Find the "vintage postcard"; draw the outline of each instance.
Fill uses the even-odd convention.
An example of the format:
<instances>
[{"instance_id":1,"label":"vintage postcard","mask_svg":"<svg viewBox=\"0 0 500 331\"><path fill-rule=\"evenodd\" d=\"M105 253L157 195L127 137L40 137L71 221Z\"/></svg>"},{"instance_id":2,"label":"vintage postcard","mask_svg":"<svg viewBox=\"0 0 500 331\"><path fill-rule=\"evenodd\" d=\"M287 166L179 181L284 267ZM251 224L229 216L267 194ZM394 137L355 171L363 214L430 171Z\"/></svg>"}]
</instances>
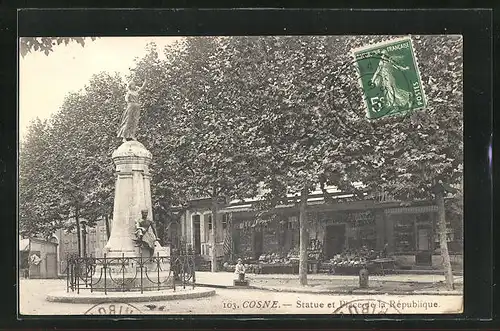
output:
<instances>
[{"instance_id":1,"label":"vintage postcard","mask_svg":"<svg viewBox=\"0 0 500 331\"><path fill-rule=\"evenodd\" d=\"M19 317L30 315L125 315L338 314L446 314L463 312L463 40L461 35L320 35L310 36L89 37L32 37L19 39L19 264Z\"/></svg>"}]
</instances>

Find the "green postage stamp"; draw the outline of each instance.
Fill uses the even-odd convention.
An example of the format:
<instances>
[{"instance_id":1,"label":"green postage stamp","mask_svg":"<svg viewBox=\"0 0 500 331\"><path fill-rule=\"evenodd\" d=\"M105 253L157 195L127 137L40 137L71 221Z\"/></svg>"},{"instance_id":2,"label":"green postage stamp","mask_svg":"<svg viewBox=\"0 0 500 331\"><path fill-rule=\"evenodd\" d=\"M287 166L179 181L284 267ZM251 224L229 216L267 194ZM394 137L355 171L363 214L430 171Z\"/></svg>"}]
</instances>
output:
<instances>
[{"instance_id":1,"label":"green postage stamp","mask_svg":"<svg viewBox=\"0 0 500 331\"><path fill-rule=\"evenodd\" d=\"M368 119L375 119L387 116L407 114L412 111L424 108L427 105L412 42L410 37L405 37L363 47L352 50L358 71Z\"/></svg>"}]
</instances>

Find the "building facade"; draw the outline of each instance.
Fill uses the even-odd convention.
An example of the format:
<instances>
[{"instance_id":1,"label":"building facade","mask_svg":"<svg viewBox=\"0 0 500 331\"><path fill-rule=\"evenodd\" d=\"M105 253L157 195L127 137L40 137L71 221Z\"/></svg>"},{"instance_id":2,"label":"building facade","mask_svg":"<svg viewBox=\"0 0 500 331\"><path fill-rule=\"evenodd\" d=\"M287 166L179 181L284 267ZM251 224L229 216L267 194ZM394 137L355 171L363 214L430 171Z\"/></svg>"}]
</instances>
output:
<instances>
[{"instance_id":1,"label":"building facade","mask_svg":"<svg viewBox=\"0 0 500 331\"><path fill-rule=\"evenodd\" d=\"M99 220L94 227L90 227L86 228L86 235L81 230L81 242L80 240L82 255L83 253L83 243L85 240L85 247L86 255L98 257L102 257L104 248L107 243L108 238L105 221L103 220ZM65 274L68 256L78 256L78 238L76 230L69 232L61 229L57 231L56 235L59 240L58 254L59 268L59 274ZM82 223L86 223L84 219Z\"/></svg>"},{"instance_id":2,"label":"building facade","mask_svg":"<svg viewBox=\"0 0 500 331\"><path fill-rule=\"evenodd\" d=\"M411 268L415 267L426 268L439 267L442 263L439 248L439 239L437 233L437 206L429 201L420 201L406 204L388 199L353 201L346 201L340 193L334 203L325 203L321 195L311 195L308 202L309 236L310 242L320 243L322 259L327 260L342 252L358 250L362 248L377 251L385 250L403 267ZM213 218L210 199L191 200L189 205L174 222L155 215L157 230L163 245L176 245L180 242L187 244L202 260L210 261L213 248L219 260L234 260L239 257L249 260L258 260L262 254L275 254L285 256L298 251L299 243L299 209L297 205L291 204L278 207L264 217L253 209L252 203L234 202L221 206L215 221L215 233L213 229ZM462 220L447 214L447 238L452 264L455 269L462 269ZM108 239L105 221L101 220L94 228L89 228L85 238L86 253L100 258ZM63 274L66 267L67 256L78 254L78 242L76 232L68 233L60 230L57 234L58 241L59 273ZM215 235L215 248L212 240Z\"/></svg>"},{"instance_id":3,"label":"building facade","mask_svg":"<svg viewBox=\"0 0 500 331\"><path fill-rule=\"evenodd\" d=\"M39 278L58 278L57 265L57 255L58 245L57 238L54 237L49 240L45 240L40 238L19 239L19 266L21 274L19 275L22 277L28 277L32 279Z\"/></svg>"},{"instance_id":4,"label":"building facade","mask_svg":"<svg viewBox=\"0 0 500 331\"><path fill-rule=\"evenodd\" d=\"M362 201L340 201L330 204L325 203L321 198L312 196L308 201L309 236L310 242L320 243L323 259L330 259L343 252L357 250L363 248L376 251L386 250L403 267L421 267L426 268L439 267L442 263L439 248L439 239L437 233L437 206L431 202L421 201L403 205L397 201L366 200ZM231 243L230 257L234 259L239 257L256 261L262 254L274 254L285 256L291 252L298 252L299 240L299 209L296 205L281 206L272 212L272 216L265 220L256 212L252 210L251 204L233 203L222 208L216 224L216 253L218 257L228 260L228 251L223 249L229 238ZM209 260L212 248L212 215L207 201L193 202L181 219L182 234L184 241L190 245L196 253ZM449 221L447 237L452 263L455 269L460 269L462 265L462 239L461 228L452 225L462 223Z\"/></svg>"}]
</instances>

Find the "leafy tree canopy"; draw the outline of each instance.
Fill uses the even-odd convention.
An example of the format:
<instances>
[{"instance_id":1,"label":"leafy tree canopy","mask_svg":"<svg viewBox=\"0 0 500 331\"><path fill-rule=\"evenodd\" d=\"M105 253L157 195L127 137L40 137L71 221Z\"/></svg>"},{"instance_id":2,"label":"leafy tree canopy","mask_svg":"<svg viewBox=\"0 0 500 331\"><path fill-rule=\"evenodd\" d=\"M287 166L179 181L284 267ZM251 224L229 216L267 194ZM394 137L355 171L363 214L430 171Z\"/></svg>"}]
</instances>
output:
<instances>
[{"instance_id":1,"label":"leafy tree canopy","mask_svg":"<svg viewBox=\"0 0 500 331\"><path fill-rule=\"evenodd\" d=\"M21 56L24 57L31 52L42 52L46 55L48 55L53 51L53 47L57 45L63 44L67 45L71 42L75 42L79 44L83 47L85 46L85 39L87 38L81 37L21 37L20 39L19 48ZM96 37L89 37L92 41L96 39Z\"/></svg>"}]
</instances>

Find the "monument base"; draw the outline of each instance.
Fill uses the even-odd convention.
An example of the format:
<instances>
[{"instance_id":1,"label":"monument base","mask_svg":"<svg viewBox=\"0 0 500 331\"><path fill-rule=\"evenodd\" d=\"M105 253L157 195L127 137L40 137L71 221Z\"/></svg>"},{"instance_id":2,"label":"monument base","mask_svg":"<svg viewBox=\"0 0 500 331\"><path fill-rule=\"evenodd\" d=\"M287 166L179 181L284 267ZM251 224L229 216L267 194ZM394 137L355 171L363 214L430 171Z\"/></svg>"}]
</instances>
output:
<instances>
[{"instance_id":1,"label":"monument base","mask_svg":"<svg viewBox=\"0 0 500 331\"><path fill-rule=\"evenodd\" d=\"M248 280L233 280L233 286L240 287L248 287L249 283L248 284Z\"/></svg>"},{"instance_id":2,"label":"monument base","mask_svg":"<svg viewBox=\"0 0 500 331\"><path fill-rule=\"evenodd\" d=\"M125 257L126 258L139 258L141 257L145 259L153 256L162 258L170 256L170 247L156 246L152 255L149 249L142 248L136 246L134 250L122 251L112 251L114 250L104 251L107 258L117 259ZM100 253L100 257L103 257L104 255Z\"/></svg>"},{"instance_id":3,"label":"monument base","mask_svg":"<svg viewBox=\"0 0 500 331\"><path fill-rule=\"evenodd\" d=\"M142 276L139 269L136 273L123 273L122 275L116 274L113 277L112 273L107 275L106 279L103 277L95 277L91 280L93 284L92 289L93 292L140 292L164 290L173 288L174 274L170 271L143 271Z\"/></svg>"},{"instance_id":4,"label":"monument base","mask_svg":"<svg viewBox=\"0 0 500 331\"><path fill-rule=\"evenodd\" d=\"M99 291L120 292L133 291L144 291L164 289L173 287L173 280L174 276L169 259L163 259L160 255L160 258L151 257L147 258L121 259L117 258L110 261L106 266L100 265L96 265L96 271L92 278L92 291Z\"/></svg>"},{"instance_id":5,"label":"monument base","mask_svg":"<svg viewBox=\"0 0 500 331\"><path fill-rule=\"evenodd\" d=\"M146 293L134 292L117 293L113 292L106 294L102 292L87 292L78 294L75 292L60 291L51 293L45 299L50 302L55 302L87 304L93 304L109 302L109 303L124 302L148 302L172 300L181 300L202 298L216 295L215 289L185 287L185 290L181 287L175 291L171 290L157 291L150 291Z\"/></svg>"}]
</instances>

